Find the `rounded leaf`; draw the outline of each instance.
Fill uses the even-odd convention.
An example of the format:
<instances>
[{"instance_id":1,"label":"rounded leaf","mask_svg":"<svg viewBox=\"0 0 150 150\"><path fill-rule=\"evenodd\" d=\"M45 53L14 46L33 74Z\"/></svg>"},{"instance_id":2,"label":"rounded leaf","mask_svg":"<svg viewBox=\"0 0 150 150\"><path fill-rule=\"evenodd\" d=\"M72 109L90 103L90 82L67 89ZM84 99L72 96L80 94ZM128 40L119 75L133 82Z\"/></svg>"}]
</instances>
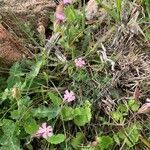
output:
<instances>
[{"instance_id":1,"label":"rounded leaf","mask_svg":"<svg viewBox=\"0 0 150 150\"><path fill-rule=\"evenodd\" d=\"M52 137L47 138L47 141L52 144L56 144L54 145L61 143L65 140L65 138L64 134L59 134L55 135L50 136Z\"/></svg>"}]
</instances>

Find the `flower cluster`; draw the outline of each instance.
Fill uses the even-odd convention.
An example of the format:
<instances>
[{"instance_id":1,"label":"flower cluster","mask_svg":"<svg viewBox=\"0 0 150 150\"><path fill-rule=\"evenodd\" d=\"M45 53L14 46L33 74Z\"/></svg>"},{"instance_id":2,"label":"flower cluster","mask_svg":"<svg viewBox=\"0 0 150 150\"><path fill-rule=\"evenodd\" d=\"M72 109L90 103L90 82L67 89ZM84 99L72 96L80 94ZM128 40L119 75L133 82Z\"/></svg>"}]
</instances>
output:
<instances>
[{"instance_id":1,"label":"flower cluster","mask_svg":"<svg viewBox=\"0 0 150 150\"><path fill-rule=\"evenodd\" d=\"M58 19L60 21L64 21L65 20L65 16L64 13L56 13L55 17L56 15L56 19Z\"/></svg>"},{"instance_id":2,"label":"flower cluster","mask_svg":"<svg viewBox=\"0 0 150 150\"><path fill-rule=\"evenodd\" d=\"M78 68L83 68L85 65L86 64L83 58L81 57L76 59L75 60L75 66Z\"/></svg>"},{"instance_id":3,"label":"flower cluster","mask_svg":"<svg viewBox=\"0 0 150 150\"><path fill-rule=\"evenodd\" d=\"M37 137L41 137L46 139L47 138L52 136L53 134L53 128L51 126L47 126L47 123L43 123L41 126L40 128L39 126L39 128L35 135Z\"/></svg>"},{"instance_id":4,"label":"flower cluster","mask_svg":"<svg viewBox=\"0 0 150 150\"><path fill-rule=\"evenodd\" d=\"M66 89L63 100L64 101L70 102L75 100L75 95L73 91L70 91L70 92L67 90Z\"/></svg>"}]
</instances>

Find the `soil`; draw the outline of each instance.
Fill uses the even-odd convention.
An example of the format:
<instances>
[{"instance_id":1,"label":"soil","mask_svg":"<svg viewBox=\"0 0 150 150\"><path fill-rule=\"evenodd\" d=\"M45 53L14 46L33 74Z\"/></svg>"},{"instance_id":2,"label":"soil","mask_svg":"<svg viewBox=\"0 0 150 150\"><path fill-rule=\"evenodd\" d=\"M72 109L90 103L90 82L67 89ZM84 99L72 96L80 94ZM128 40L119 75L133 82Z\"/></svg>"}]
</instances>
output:
<instances>
[{"instance_id":1,"label":"soil","mask_svg":"<svg viewBox=\"0 0 150 150\"><path fill-rule=\"evenodd\" d=\"M50 13L54 14L53 13L55 8L55 3L48 0L0 0L0 67L6 67L10 66L16 61L20 59L24 56L29 56L29 51L25 48L24 47L21 42L22 40L27 38L27 37L26 29L28 30L30 35L31 34L30 30L34 33L38 33L37 28L42 25L45 29L50 25ZM27 29L23 28L27 25Z\"/></svg>"},{"instance_id":2,"label":"soil","mask_svg":"<svg viewBox=\"0 0 150 150\"><path fill-rule=\"evenodd\" d=\"M38 24L42 24L46 29L50 22L49 16L50 18L50 13L52 13L55 7L55 3L51 2L48 0L0 0L0 14L3 26L10 28L20 37L24 37L24 35L23 33L18 26L22 27L22 25L29 24L33 27L31 28L34 29L38 28Z\"/></svg>"},{"instance_id":3,"label":"soil","mask_svg":"<svg viewBox=\"0 0 150 150\"><path fill-rule=\"evenodd\" d=\"M19 60L24 56L30 56L30 54L26 48L22 45L21 46L21 42L19 42L19 40L12 35L0 24L0 67L8 67L12 65L15 61Z\"/></svg>"}]
</instances>

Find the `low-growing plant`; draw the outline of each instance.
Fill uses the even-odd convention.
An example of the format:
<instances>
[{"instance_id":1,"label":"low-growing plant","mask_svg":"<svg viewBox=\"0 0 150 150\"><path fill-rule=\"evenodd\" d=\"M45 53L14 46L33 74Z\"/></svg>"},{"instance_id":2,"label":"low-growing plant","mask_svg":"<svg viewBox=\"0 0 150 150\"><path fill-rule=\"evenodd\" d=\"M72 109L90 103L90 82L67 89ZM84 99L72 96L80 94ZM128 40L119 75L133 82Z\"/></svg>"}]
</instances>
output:
<instances>
[{"instance_id":1,"label":"low-growing plant","mask_svg":"<svg viewBox=\"0 0 150 150\"><path fill-rule=\"evenodd\" d=\"M41 47L41 53L36 55L32 60L23 60L14 64L9 71L9 77L0 77L1 84L0 89L1 108L0 113L0 150L42 149L44 150L48 149L52 150L56 149L69 150L101 150L124 149L136 149L136 146L144 148L149 147L149 134L142 135L145 131L149 131L150 124L145 121L148 126L145 125L137 113L141 103L132 97L126 96L125 90L117 89L119 82L113 83L120 77L115 71L115 67L120 69L117 63L116 53L110 54L111 50L106 52L103 41L99 43L99 38L95 37L97 28L105 28L100 34L106 33L105 30L114 32L110 26L114 24L114 20L117 23L122 21L122 5L121 0L117 0L113 2L115 7L110 7L106 5L100 0L96 0L107 12L112 17L109 21L109 25L105 22L99 26L99 22L91 23L86 21L84 8L80 7L77 9L72 5L67 5L64 9L65 21L63 22L64 16L61 16L61 22L53 32L60 35L48 53ZM107 46L109 41L105 40ZM95 30L94 25L98 26ZM120 74L124 73L125 68ZM124 67L128 64L123 64ZM140 74L140 71L135 70ZM145 6L147 1L144 2Z\"/></svg>"}]
</instances>

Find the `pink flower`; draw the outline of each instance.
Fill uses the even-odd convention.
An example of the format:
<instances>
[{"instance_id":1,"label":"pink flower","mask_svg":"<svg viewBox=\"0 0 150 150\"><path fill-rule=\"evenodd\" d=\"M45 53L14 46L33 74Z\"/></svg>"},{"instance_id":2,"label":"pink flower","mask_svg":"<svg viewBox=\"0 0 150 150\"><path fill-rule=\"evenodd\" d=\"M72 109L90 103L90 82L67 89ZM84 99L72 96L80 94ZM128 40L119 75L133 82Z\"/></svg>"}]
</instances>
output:
<instances>
[{"instance_id":1,"label":"pink flower","mask_svg":"<svg viewBox=\"0 0 150 150\"><path fill-rule=\"evenodd\" d=\"M64 5L65 4L68 4L72 2L69 0L63 0Z\"/></svg>"},{"instance_id":2,"label":"pink flower","mask_svg":"<svg viewBox=\"0 0 150 150\"><path fill-rule=\"evenodd\" d=\"M64 13L56 13L56 19L58 19L60 21L64 21L65 20L65 16Z\"/></svg>"},{"instance_id":3,"label":"pink flower","mask_svg":"<svg viewBox=\"0 0 150 150\"><path fill-rule=\"evenodd\" d=\"M53 132L53 130L51 126L47 126L46 122L45 124L44 122L41 126L41 128L40 126L36 134L36 137L40 137L47 138L52 136L53 134L52 130Z\"/></svg>"},{"instance_id":4,"label":"pink flower","mask_svg":"<svg viewBox=\"0 0 150 150\"><path fill-rule=\"evenodd\" d=\"M80 58L75 59L75 66L78 68L83 68L85 66L85 62L82 57Z\"/></svg>"},{"instance_id":5,"label":"pink flower","mask_svg":"<svg viewBox=\"0 0 150 150\"><path fill-rule=\"evenodd\" d=\"M63 100L69 102L76 100L75 99L75 95L73 91L70 91L70 92L67 90L66 89Z\"/></svg>"}]
</instances>

